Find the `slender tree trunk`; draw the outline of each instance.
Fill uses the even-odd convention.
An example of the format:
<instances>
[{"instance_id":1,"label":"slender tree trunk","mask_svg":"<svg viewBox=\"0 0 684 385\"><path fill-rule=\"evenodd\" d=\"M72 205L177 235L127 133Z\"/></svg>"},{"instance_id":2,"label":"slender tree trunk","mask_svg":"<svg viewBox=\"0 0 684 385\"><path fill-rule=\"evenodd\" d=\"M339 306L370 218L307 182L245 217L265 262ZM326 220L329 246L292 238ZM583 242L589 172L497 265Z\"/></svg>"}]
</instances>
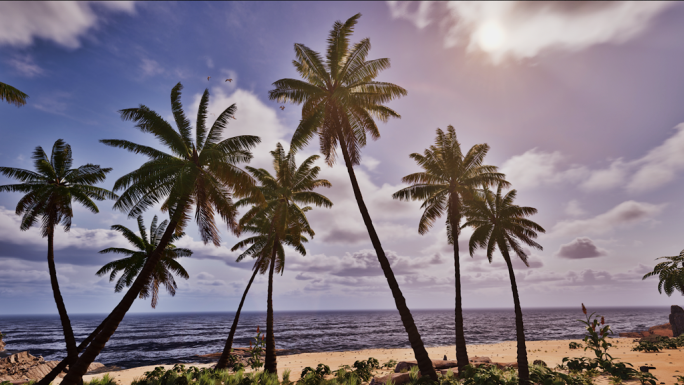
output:
<instances>
[{"instance_id":1,"label":"slender tree trunk","mask_svg":"<svg viewBox=\"0 0 684 385\"><path fill-rule=\"evenodd\" d=\"M411 313L408 307L394 275L389 262L383 250L378 236L375 230L362 196L346 146L346 143L339 129L337 133L345 162L350 178L357 203L378 259L391 291L408 337L420 370L423 376L429 376L433 381L437 381L437 375L427 352L425 348Z\"/></svg>"},{"instance_id":2,"label":"slender tree trunk","mask_svg":"<svg viewBox=\"0 0 684 385\"><path fill-rule=\"evenodd\" d=\"M57 378L58 375L64 370L65 370L68 364L67 358L65 358L50 372L36 384L38 385L48 385ZM101 330L108 318L105 318L100 324L85 340L81 342L77 348L77 351L80 353L92 340Z\"/></svg>"},{"instance_id":3,"label":"slender tree trunk","mask_svg":"<svg viewBox=\"0 0 684 385\"><path fill-rule=\"evenodd\" d=\"M248 292L259 270L257 265L254 266L254 271L243 294L242 298L234 318L224 349L215 369L226 369L232 349L232 345L242 308L246 298Z\"/></svg>"},{"instance_id":4,"label":"slender tree trunk","mask_svg":"<svg viewBox=\"0 0 684 385\"><path fill-rule=\"evenodd\" d=\"M524 333L523 318L520 302L514 273L508 250L500 248L507 265L510 279L514 302L515 309L517 348L517 356L519 379L520 385L527 385L530 383L529 376L529 367L527 355L525 337Z\"/></svg>"},{"instance_id":5,"label":"slender tree trunk","mask_svg":"<svg viewBox=\"0 0 684 385\"><path fill-rule=\"evenodd\" d=\"M163 255L163 251L169 243L179 222L178 219L181 216L186 204L179 204L172 219L162 237L157 247L154 251L148 258L140 273L119 303L110 314L107 321L100 332L89 345L81 356L69 371L62 381L61 385L77 385L81 380L83 375L86 373L89 366L99 354L116 330L144 286L148 283L157 264Z\"/></svg>"},{"instance_id":6,"label":"slender tree trunk","mask_svg":"<svg viewBox=\"0 0 684 385\"><path fill-rule=\"evenodd\" d=\"M266 349L265 362L265 371L271 373L277 374L277 363L275 346L274 329L273 302L272 298L273 294L273 279L275 263L277 256L277 246L279 241L277 235L276 236L274 242L271 263L269 271L268 286L267 313Z\"/></svg>"},{"instance_id":7,"label":"slender tree trunk","mask_svg":"<svg viewBox=\"0 0 684 385\"><path fill-rule=\"evenodd\" d=\"M54 297L56 303L62 326L66 344L67 352L67 362L70 367L74 364L78 358L78 352L73 331L71 325L63 300L58 283L56 268L54 260L54 226L52 226L48 231L48 250L47 257L51 284Z\"/></svg>"},{"instance_id":8,"label":"slender tree trunk","mask_svg":"<svg viewBox=\"0 0 684 385\"><path fill-rule=\"evenodd\" d=\"M450 198L449 211L450 209L449 217L452 234L454 255L455 281L455 341L457 365L459 370L459 376L463 375L465 366L469 364L465 337L464 332L462 305L462 296L460 274L460 259L458 239L460 234L460 230L459 223L460 221L458 196L452 193Z\"/></svg>"}]
</instances>

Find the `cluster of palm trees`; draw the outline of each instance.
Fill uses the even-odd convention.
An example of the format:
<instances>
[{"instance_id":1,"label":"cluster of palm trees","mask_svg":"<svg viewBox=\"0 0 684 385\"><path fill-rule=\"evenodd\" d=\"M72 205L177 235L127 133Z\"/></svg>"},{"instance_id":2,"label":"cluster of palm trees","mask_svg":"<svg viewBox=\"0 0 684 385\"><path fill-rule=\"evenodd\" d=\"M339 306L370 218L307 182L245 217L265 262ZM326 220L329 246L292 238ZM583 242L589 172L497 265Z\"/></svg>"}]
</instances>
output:
<instances>
[{"instance_id":1,"label":"cluster of palm trees","mask_svg":"<svg viewBox=\"0 0 684 385\"><path fill-rule=\"evenodd\" d=\"M126 140L108 139L100 143L146 156L148 160L137 169L117 179L112 192L95 186L112 170L89 164L73 169L71 147L58 139L49 158L39 146L33 156L36 172L0 166L0 173L23 183L0 186L0 190L25 193L17 205L16 214L23 215L21 226L23 231L39 222L44 236L48 238L48 261L53 290L67 343L67 358L40 382L46 385L68 366L63 385L76 385L112 336L136 298L152 297L152 306L156 306L159 288L164 286L172 295L177 287L173 275L186 279L188 275L176 259L190 256L193 252L172 245L183 235L183 230L194 217L202 241L219 246L221 239L216 223L217 214L227 225L227 229L235 235L250 234L231 248L244 250L237 259L254 258L253 273L238 308L218 368L227 366L237 322L246 296L257 273L268 274L268 300L265 371L277 372L272 302L274 273L283 273L285 266L285 244L305 256L305 244L315 233L305 215L313 206L332 207L332 202L314 189L331 186L327 180L317 178L321 168L314 165L319 156L311 156L298 166L294 155L317 135L325 162L332 167L339 147L352 184L353 191L381 267L386 278L422 374L436 380L437 376L372 222L355 175L354 166L361 162L361 149L368 140L381 137L375 120L384 122L401 116L384 104L407 94L406 90L394 84L375 81L381 71L390 67L389 58L367 60L371 41L366 38L353 45L349 42L360 13L343 22L336 22L330 32L325 56L301 44L296 44L294 65L302 79L278 79L269 94L270 100L302 104L302 115L287 152L280 143L272 152L274 172L240 165L249 162L259 137L246 135L224 138L224 132L237 110L235 104L225 109L211 125L207 122L208 90L201 97L194 130L182 107L180 82L171 90L171 105L176 128L145 105L119 111L123 120L132 121L139 130L152 135L165 147L165 151ZM423 170L402 178L409 186L393 194L395 199L423 201L419 232L424 235L443 214L446 218L448 240L454 249L456 344L458 365L461 370L468 362L463 326L458 237L465 226L475 228L469 244L470 255L482 247L490 260L498 248L508 266L515 305L520 383L529 383L521 307L511 263L511 251L526 262L525 245L542 249L534 240L544 229L528 219L537 209L514 205L516 191L502 192L509 184L495 166L482 164L489 148L486 144L476 145L464 154L451 126L444 132L438 128L436 142L422 154L410 154ZM96 274L109 274L112 282L121 273L114 290L128 289L115 308L89 337L77 347L58 285L54 261L53 241L55 228L61 224L67 232L73 216L72 205L74 201L97 213L98 209L93 200L115 199L114 207L137 219L139 234L121 225L112 226L137 249L109 248L100 252L124 254L125 258L104 265ZM156 204L169 216L159 226L155 216L148 236L141 214ZM240 207L247 211L238 219Z\"/></svg>"}]
</instances>

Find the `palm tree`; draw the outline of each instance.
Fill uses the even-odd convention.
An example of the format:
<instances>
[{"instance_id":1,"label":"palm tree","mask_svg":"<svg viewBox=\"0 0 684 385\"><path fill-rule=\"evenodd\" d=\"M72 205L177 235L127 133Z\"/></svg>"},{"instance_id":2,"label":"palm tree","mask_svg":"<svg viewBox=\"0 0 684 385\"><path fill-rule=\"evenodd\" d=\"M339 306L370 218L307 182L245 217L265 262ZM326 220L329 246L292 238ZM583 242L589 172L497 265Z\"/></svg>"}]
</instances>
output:
<instances>
[{"instance_id":1,"label":"palm tree","mask_svg":"<svg viewBox=\"0 0 684 385\"><path fill-rule=\"evenodd\" d=\"M678 256L667 256L655 259L666 259L668 262L662 262L656 265L653 271L643 276L642 280L652 276L659 275L658 291L662 294L663 288L668 296L671 296L674 291L677 290L684 295L684 250L682 250Z\"/></svg>"},{"instance_id":2,"label":"palm tree","mask_svg":"<svg viewBox=\"0 0 684 385\"><path fill-rule=\"evenodd\" d=\"M26 100L29 96L21 91L7 84L0 82L0 100L3 100L18 107L20 107L26 104Z\"/></svg>"},{"instance_id":3,"label":"palm tree","mask_svg":"<svg viewBox=\"0 0 684 385\"><path fill-rule=\"evenodd\" d=\"M477 144L470 149L467 154L463 154L453 126L448 126L446 135L441 129L437 129L436 143L424 151L424 155L414 153L410 155L424 171L405 176L401 181L411 185L392 194L394 199L424 201L421 207L424 211L419 222L418 230L421 235L426 234L436 221L446 212L447 237L449 244L453 245L455 276L455 332L456 354L459 373L463 373L464 367L469 364L464 334L462 308L459 251L458 241L464 201L472 197L474 192L478 187L491 185L498 182L505 183L503 174L497 172L497 167L482 164L489 149L488 144Z\"/></svg>"},{"instance_id":4,"label":"palm tree","mask_svg":"<svg viewBox=\"0 0 684 385\"><path fill-rule=\"evenodd\" d=\"M66 233L70 230L73 213L72 201L77 202L93 213L100 212L93 200L115 199L119 197L110 191L92 185L104 181L111 168L102 168L98 165L88 164L72 169L73 157L71 147L59 138L54 144L50 158L39 145L34 151L32 157L36 171L7 167L0 167L0 174L10 178L17 179L23 183L0 186L0 191L25 193L16 206L16 215L23 215L20 226L21 231L25 231L40 222L42 236L48 239L47 259L52 289L64 333L67 350L67 362L71 368L78 356L78 351L70 322L59 287L54 258L54 230L59 225L63 226Z\"/></svg>"},{"instance_id":5,"label":"palm tree","mask_svg":"<svg viewBox=\"0 0 684 385\"><path fill-rule=\"evenodd\" d=\"M104 265L96 274L101 276L111 272L109 279L110 282L114 281L119 272L123 272L117 281L115 287L115 292L120 292L125 287L130 287L144 265L146 260L155 250L168 225L168 220L164 220L161 224L157 225L158 218L155 214L150 229L149 240L142 216L137 219L140 236L136 235L133 231L121 225L113 225L111 229L121 232L128 242L135 246L138 250L131 250L123 248L111 248L103 249L100 253L113 253L127 255L128 257L113 261ZM151 307L156 308L160 286L164 286L169 294L175 296L177 285L173 273L186 280L190 277L187 272L176 260L181 257L189 257L193 254L191 250L177 247L169 242L152 274L152 278L140 292L139 299L146 299L151 295ZM186 235L181 232L173 235L170 241L174 242Z\"/></svg>"},{"instance_id":6,"label":"palm tree","mask_svg":"<svg viewBox=\"0 0 684 385\"><path fill-rule=\"evenodd\" d=\"M477 247L486 249L487 257L491 263L493 254L498 247L506 263L511 283L516 317L517 357L520 384L529 384L529 368L528 364L523 323L523 317L516 282L509 250L512 250L528 267L527 255L523 249L521 243L542 251L543 247L533 240L537 237L537 232L546 232L541 226L526 218L537 213L537 209L530 207L523 207L512 204L517 195L516 190L512 190L502 196L503 183L498 183L496 195L485 186L478 198L471 201L466 210L467 220L462 227L469 226L475 228L469 242L469 250L471 257Z\"/></svg>"},{"instance_id":7,"label":"palm tree","mask_svg":"<svg viewBox=\"0 0 684 385\"><path fill-rule=\"evenodd\" d=\"M268 287L266 345L265 371L277 374L277 368L273 322L273 272L284 273L285 259L283 244L291 246L302 255L307 255L302 243L308 240L303 234L313 237L314 233L304 213L310 210L310 206L300 207L299 204L332 207L332 202L326 197L313 191L316 187L331 187L330 181L317 178L321 168L312 164L320 157L315 155L308 158L297 168L294 152L286 153L279 142L275 150L270 152L274 159L273 164L275 175L271 175L267 170L245 167L260 184L254 189L251 195L238 202L238 207L253 205L240 220L239 230L256 235L235 244L232 251L249 246L238 258L238 262L248 256L258 259L254 268L262 273L269 272ZM232 338L230 335L222 355L226 360L231 348ZM238 321L236 313L234 324Z\"/></svg>"},{"instance_id":8,"label":"palm tree","mask_svg":"<svg viewBox=\"0 0 684 385\"><path fill-rule=\"evenodd\" d=\"M302 44L294 44L296 59L292 63L303 79L281 79L273 83L276 88L268 93L271 100L303 104L302 118L292 138L291 147L295 152L306 145L318 133L321 151L330 166L334 165L338 143L350 178L357 203L380 264L393 296L422 374L437 381L437 376L414 321L373 225L358 184L353 167L360 163L361 155L360 149L367 143L367 133L375 140L379 138L380 134L374 118L386 123L391 117L400 118L399 114L383 104L407 94L406 90L394 84L374 80L381 71L390 67L390 61L386 58L366 60L371 45L368 37L351 47L349 39L361 14L356 14L345 22L336 21L329 35L327 51L325 60L316 52Z\"/></svg>"},{"instance_id":9,"label":"palm tree","mask_svg":"<svg viewBox=\"0 0 684 385\"><path fill-rule=\"evenodd\" d=\"M220 245L220 237L215 222L216 213L226 222L229 230L235 231L237 224L235 218L237 210L231 196L249 192L254 181L248 174L236 166L237 163L247 162L253 157L249 150L261 141L258 137L246 135L233 137L221 140L223 132L236 110L234 104L223 111L208 131L206 125L209 91L205 90L199 104L194 141L189 122L185 115L180 101L182 86L179 82L171 91L171 103L172 111L177 127L177 131L157 113L144 106L121 110L121 119L133 121L142 132L153 134L162 144L169 148L170 154L151 147L138 144L125 140L100 140L104 144L147 156L149 160L138 169L123 176L115 182L115 190L126 189L113 207L128 213L129 217L137 217L146 209L157 203L162 203L161 209L170 213L170 220L154 251L149 255L142 269L120 302L110 314L106 324L86 349L73 368L62 381L62 385L75 385L103 348L139 294L148 284L164 251L173 238L174 233L180 233L190 219L192 207L196 206L194 216L204 243L213 242L216 246Z\"/></svg>"}]
</instances>

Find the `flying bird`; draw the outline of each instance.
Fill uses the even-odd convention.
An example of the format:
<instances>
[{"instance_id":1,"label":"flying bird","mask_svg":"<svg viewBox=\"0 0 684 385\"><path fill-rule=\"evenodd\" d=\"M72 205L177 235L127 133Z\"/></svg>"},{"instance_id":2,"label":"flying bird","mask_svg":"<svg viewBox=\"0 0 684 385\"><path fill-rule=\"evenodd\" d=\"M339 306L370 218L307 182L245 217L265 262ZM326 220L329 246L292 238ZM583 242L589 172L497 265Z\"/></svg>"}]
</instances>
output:
<instances>
[{"instance_id":1,"label":"flying bird","mask_svg":"<svg viewBox=\"0 0 684 385\"><path fill-rule=\"evenodd\" d=\"M233 79L227 79L224 81L228 82L232 82Z\"/></svg>"},{"instance_id":2,"label":"flying bird","mask_svg":"<svg viewBox=\"0 0 684 385\"><path fill-rule=\"evenodd\" d=\"M211 76L208 76L207 78L208 82Z\"/></svg>"},{"instance_id":3,"label":"flying bird","mask_svg":"<svg viewBox=\"0 0 684 385\"><path fill-rule=\"evenodd\" d=\"M285 109L285 106L280 106L280 109L283 110Z\"/></svg>"}]
</instances>

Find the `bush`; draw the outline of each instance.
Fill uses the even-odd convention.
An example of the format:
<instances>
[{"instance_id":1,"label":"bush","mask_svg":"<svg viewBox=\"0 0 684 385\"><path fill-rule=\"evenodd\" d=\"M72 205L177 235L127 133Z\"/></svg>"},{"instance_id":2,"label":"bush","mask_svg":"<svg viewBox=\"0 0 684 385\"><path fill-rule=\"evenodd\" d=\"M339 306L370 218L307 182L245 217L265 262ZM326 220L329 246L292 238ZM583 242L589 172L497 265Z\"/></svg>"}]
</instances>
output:
<instances>
[{"instance_id":1,"label":"bush","mask_svg":"<svg viewBox=\"0 0 684 385\"><path fill-rule=\"evenodd\" d=\"M465 366L463 378L464 378L463 385L518 385L518 377L514 369L503 370L491 365L482 365L474 368L472 365Z\"/></svg>"},{"instance_id":2,"label":"bush","mask_svg":"<svg viewBox=\"0 0 684 385\"><path fill-rule=\"evenodd\" d=\"M84 385L115 385L117 384L115 380L114 379L110 377L109 373L107 373L101 378L94 378L90 381L88 382L84 382Z\"/></svg>"},{"instance_id":3,"label":"bush","mask_svg":"<svg viewBox=\"0 0 684 385\"><path fill-rule=\"evenodd\" d=\"M577 349L582 348L582 344L580 343L574 342L570 342L569 344L569 348L572 349Z\"/></svg>"}]
</instances>

